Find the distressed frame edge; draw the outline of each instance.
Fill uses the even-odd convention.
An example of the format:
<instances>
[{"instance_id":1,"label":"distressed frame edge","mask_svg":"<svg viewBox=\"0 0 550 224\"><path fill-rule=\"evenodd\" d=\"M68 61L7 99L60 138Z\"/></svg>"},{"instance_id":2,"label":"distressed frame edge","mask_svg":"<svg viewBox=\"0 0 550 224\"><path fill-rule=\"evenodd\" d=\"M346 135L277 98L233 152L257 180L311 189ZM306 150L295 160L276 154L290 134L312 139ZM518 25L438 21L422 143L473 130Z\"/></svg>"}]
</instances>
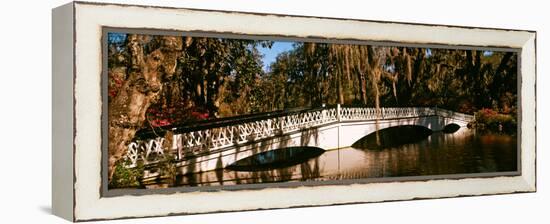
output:
<instances>
[{"instance_id":1,"label":"distressed frame edge","mask_svg":"<svg viewBox=\"0 0 550 224\"><path fill-rule=\"evenodd\" d=\"M293 14L271 13L248 11L236 11L216 9L183 7L157 6L142 4L130 4L122 3L104 2L82 1L77 0L72 3L88 5L105 6L137 7L142 8L164 9L187 10L191 11L212 12L235 14L242 14L264 16L289 17L303 18L322 19L349 21L370 22L392 24L415 25L433 27L432 26L453 28L476 29L491 30L508 31L527 32L536 33L536 30L492 27L482 27L459 25L452 25L431 23L411 22L367 19L349 18L341 17L319 16Z\"/></svg>"},{"instance_id":2,"label":"distressed frame edge","mask_svg":"<svg viewBox=\"0 0 550 224\"><path fill-rule=\"evenodd\" d=\"M523 177L525 182L529 187L530 192L537 192L537 168L536 164L537 140L536 122L537 118L536 102L537 92L536 84L537 74L537 31L533 32L529 32L530 38L523 43L520 60L521 82L518 93L519 93L521 116L519 121L521 126L519 134L520 134L521 146L521 167L522 173L521 177Z\"/></svg>"},{"instance_id":3,"label":"distressed frame edge","mask_svg":"<svg viewBox=\"0 0 550 224\"><path fill-rule=\"evenodd\" d=\"M51 193L52 213L60 217L69 221L75 221L75 215L74 210L75 204L74 189L74 146L73 142L74 136L74 77L74 10L75 4L72 2L55 8L51 10L52 33L52 77L51 75L52 85L52 155L51 159L52 163L51 171L52 173Z\"/></svg>"},{"instance_id":4,"label":"distressed frame edge","mask_svg":"<svg viewBox=\"0 0 550 224\"><path fill-rule=\"evenodd\" d=\"M360 201L340 203L313 204L293 206L292 205L285 207L286 206L278 207L256 208L250 209L228 210L213 210L208 212L190 213L184 213L186 212L178 213L166 213L155 215L130 215L128 216L120 215L117 217L108 217L104 218L100 217L79 217L77 206L77 204L74 204L74 221L98 220L107 219L129 218L144 217L159 216L170 215L193 214L205 213L220 212L241 211L250 210L273 209L282 208L303 207L333 205L341 204L360 203L376 202L389 201L395 201L397 200L387 199L389 200ZM522 174L522 178L524 186L523 190L510 191L506 192L496 193L495 194L511 193L524 192L532 192L536 191L536 173L533 173L532 177L527 177ZM454 197L469 196L486 195L483 193L478 194L464 195L458 194L458 195L427 197L414 198L404 199L396 199L399 200L409 200L429 198L439 198ZM523 71L524 65L522 61L522 77L531 76L536 80L536 55L532 55L532 60L534 68L535 73L524 73ZM525 42L521 52L525 52L525 46L531 42L533 42L533 53L536 53L536 42L535 40L536 32L526 31L534 36L526 42ZM78 177L78 170L77 166L79 165L78 161L75 161L75 177ZM78 151L78 147L79 145L77 141L75 141L75 145L76 149L75 154L75 158ZM536 148L535 146L532 157L534 162L536 162L535 158ZM536 132L534 129L531 136L536 140ZM532 103L536 106L535 93L533 96ZM75 100L78 101L77 90L75 88ZM531 167L536 172L536 166L533 162L533 167ZM77 188L75 193L77 194L81 193ZM533 110L533 114L529 115L536 115L536 110ZM525 122L522 122L522 131L524 126ZM149 8L155 9L157 7L150 6ZM77 113L75 111L75 115L74 119L76 120ZM524 88L522 85L521 91L524 92ZM86 210L84 206L79 208ZM84 3L84 5L90 5L92 4ZM78 105L75 105L75 110L77 109ZM528 67L531 64L524 64ZM525 101L521 103L523 107ZM534 123L531 125L536 128ZM416 24L407 24L410 25L418 25ZM526 115L527 114L522 114L522 117ZM523 54L522 55L522 59L524 59ZM75 67L77 62L75 60ZM524 138L522 134L522 141ZM533 142L535 145L536 147L536 142ZM98 201L102 200L100 197ZM76 33L76 27L74 31ZM534 81L533 84L537 84ZM75 140L77 136L75 134ZM522 164L526 164L524 161ZM251 14L249 13L243 13L246 14ZM405 24L403 23L397 23L400 24ZM522 154L524 151L522 149Z\"/></svg>"}]
</instances>

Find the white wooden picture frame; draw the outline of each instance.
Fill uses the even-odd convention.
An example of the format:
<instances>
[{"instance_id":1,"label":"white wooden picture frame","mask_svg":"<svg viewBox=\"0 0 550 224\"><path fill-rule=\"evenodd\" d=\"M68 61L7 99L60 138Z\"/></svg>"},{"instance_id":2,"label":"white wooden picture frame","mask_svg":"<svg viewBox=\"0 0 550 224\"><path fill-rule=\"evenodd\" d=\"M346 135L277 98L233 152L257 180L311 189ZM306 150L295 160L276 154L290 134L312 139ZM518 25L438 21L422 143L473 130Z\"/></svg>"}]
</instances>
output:
<instances>
[{"instance_id":1,"label":"white wooden picture frame","mask_svg":"<svg viewBox=\"0 0 550 224\"><path fill-rule=\"evenodd\" d=\"M53 91L53 158L52 202L54 214L71 221L80 221L220 212L375 202L530 192L536 191L536 88L536 32L532 31L387 22L285 15L277 15L145 6L75 2L53 9ZM514 175L478 176L474 175L455 178L422 179L336 184L306 184L282 187L277 186L248 188L187 191L183 190L120 194L112 195L106 193L104 179L104 157L102 127L103 100L102 85L103 54L102 40L105 28L136 29L154 31L185 32L209 32L239 35L274 36L301 38L318 38L411 44L423 44L473 48L506 48L515 49L519 55L519 137L520 172Z\"/></svg>"}]
</instances>

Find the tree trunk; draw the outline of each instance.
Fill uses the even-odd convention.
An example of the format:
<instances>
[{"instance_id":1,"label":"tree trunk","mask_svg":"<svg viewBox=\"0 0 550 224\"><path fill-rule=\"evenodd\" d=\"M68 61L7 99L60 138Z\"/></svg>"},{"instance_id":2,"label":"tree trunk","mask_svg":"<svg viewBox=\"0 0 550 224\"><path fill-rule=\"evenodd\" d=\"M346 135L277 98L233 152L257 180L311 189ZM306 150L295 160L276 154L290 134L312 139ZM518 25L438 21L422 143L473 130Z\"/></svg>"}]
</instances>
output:
<instances>
[{"instance_id":1,"label":"tree trunk","mask_svg":"<svg viewBox=\"0 0 550 224\"><path fill-rule=\"evenodd\" d=\"M109 140L108 149L109 159L108 163L109 181L110 182L113 174L115 165L126 153L128 144L132 141L137 130L143 126L146 120L146 112L150 105L155 103L162 89L162 79L167 78L174 74L178 56L181 52L182 48L182 38L166 36L159 39L161 43L159 47L146 54L145 50L145 45L150 42L146 40L147 36L132 34L127 37L127 44L131 59L128 77L119 92L109 104L108 118L109 122Z\"/></svg>"},{"instance_id":2,"label":"tree trunk","mask_svg":"<svg viewBox=\"0 0 550 224\"><path fill-rule=\"evenodd\" d=\"M340 74L338 73L336 74L337 90L337 100L338 104L344 104L344 96L342 86L342 78Z\"/></svg>"},{"instance_id":3,"label":"tree trunk","mask_svg":"<svg viewBox=\"0 0 550 224\"><path fill-rule=\"evenodd\" d=\"M469 74L474 78L473 85L473 98L474 104L482 107L486 107L485 98L483 90L483 75L484 75L481 70L481 51L468 51L471 52L469 57L473 57L472 61L469 59L470 64L469 65ZM476 55L471 55L474 54Z\"/></svg>"},{"instance_id":4,"label":"tree trunk","mask_svg":"<svg viewBox=\"0 0 550 224\"><path fill-rule=\"evenodd\" d=\"M367 103L367 95L366 80L365 73L362 71L360 71L357 73L359 77L358 76L359 80L360 100L364 107Z\"/></svg>"},{"instance_id":5,"label":"tree trunk","mask_svg":"<svg viewBox=\"0 0 550 224\"><path fill-rule=\"evenodd\" d=\"M368 69L368 58L361 57L357 60L361 60L357 62L357 72L360 96L360 100L364 107L367 103L367 95L366 78L366 74L364 73L368 72L367 67ZM363 60L367 60L365 62L361 61Z\"/></svg>"}]
</instances>

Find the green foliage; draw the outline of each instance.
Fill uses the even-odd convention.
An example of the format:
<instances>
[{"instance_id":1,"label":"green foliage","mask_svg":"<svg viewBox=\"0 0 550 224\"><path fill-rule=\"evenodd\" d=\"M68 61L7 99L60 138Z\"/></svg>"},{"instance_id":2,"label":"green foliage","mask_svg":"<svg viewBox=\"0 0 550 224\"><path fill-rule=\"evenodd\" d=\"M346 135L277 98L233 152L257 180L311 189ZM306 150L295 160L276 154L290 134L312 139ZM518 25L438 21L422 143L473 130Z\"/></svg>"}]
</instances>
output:
<instances>
[{"instance_id":1,"label":"green foliage","mask_svg":"<svg viewBox=\"0 0 550 224\"><path fill-rule=\"evenodd\" d=\"M495 111L491 109L482 109L475 113L475 119L476 127L483 130L486 130L502 132L516 132L517 127L517 123L515 117L509 114L502 114Z\"/></svg>"},{"instance_id":2,"label":"green foliage","mask_svg":"<svg viewBox=\"0 0 550 224\"><path fill-rule=\"evenodd\" d=\"M270 66L270 71L264 73L259 46L270 47L274 42L249 40L195 37L183 37L184 46L174 75L165 80L160 100L149 108L147 116L150 125L156 126L222 117L303 107L340 104L354 106L384 107L435 106L471 114L483 108L491 108L502 113L513 114L517 111L517 53L505 52L487 52L472 50L438 49L320 43L304 43L296 42L291 50L280 53ZM128 60L126 46L122 44L124 36L119 36L109 47L109 95L116 95L117 89L121 88L129 68L124 67ZM154 48L157 36L151 36L145 46L145 50Z\"/></svg>"},{"instance_id":3,"label":"green foliage","mask_svg":"<svg viewBox=\"0 0 550 224\"><path fill-rule=\"evenodd\" d=\"M143 176L144 166L141 164L134 168L126 168L124 165L125 161L121 160L116 164L114 173L112 178L109 184L109 188L135 188L141 186L141 180Z\"/></svg>"},{"instance_id":4,"label":"green foliage","mask_svg":"<svg viewBox=\"0 0 550 224\"><path fill-rule=\"evenodd\" d=\"M138 161L138 166L133 168L126 168L123 164L125 163L121 160L115 167L115 171L111 180L109 184L109 188L137 188L144 187L142 186L150 183L145 183L143 179L144 171L147 170L150 172L158 172L158 177L152 183L159 183L158 181L166 183L172 185L175 181L177 175L174 154L167 152L161 156L155 164L146 166L142 163Z\"/></svg>"},{"instance_id":5,"label":"green foliage","mask_svg":"<svg viewBox=\"0 0 550 224\"><path fill-rule=\"evenodd\" d=\"M170 153L166 153L168 154L164 154L164 156L160 161L160 162L156 164L159 171L159 177L163 179L171 185L175 182L176 176L177 175L175 159L174 155Z\"/></svg>"}]
</instances>

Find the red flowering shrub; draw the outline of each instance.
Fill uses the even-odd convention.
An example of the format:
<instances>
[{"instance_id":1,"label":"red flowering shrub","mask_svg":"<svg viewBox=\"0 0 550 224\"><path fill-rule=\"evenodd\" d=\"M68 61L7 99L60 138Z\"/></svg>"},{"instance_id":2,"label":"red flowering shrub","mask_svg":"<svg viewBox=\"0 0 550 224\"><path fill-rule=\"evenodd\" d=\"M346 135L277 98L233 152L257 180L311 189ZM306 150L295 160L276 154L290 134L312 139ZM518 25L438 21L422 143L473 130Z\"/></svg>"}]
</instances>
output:
<instances>
[{"instance_id":1,"label":"red flowering shrub","mask_svg":"<svg viewBox=\"0 0 550 224\"><path fill-rule=\"evenodd\" d=\"M146 124L145 128L150 127L148 126L158 127L195 121L206 120L211 118L209 114L200 108L194 107L190 107L183 104L176 104L170 107L163 107L160 105L154 105L149 108L146 113L148 124Z\"/></svg>"},{"instance_id":2,"label":"red flowering shrub","mask_svg":"<svg viewBox=\"0 0 550 224\"><path fill-rule=\"evenodd\" d=\"M108 94L110 98L112 98L116 96L122 87L124 83L124 79L123 74L121 74L118 72L109 72L108 83Z\"/></svg>"},{"instance_id":3,"label":"red flowering shrub","mask_svg":"<svg viewBox=\"0 0 550 224\"><path fill-rule=\"evenodd\" d=\"M475 113L475 121L477 126L483 129L487 128L487 129L491 130L506 131L515 131L517 126L516 119L512 115L506 114L501 114L494 110L486 108L484 108Z\"/></svg>"},{"instance_id":4,"label":"red flowering shrub","mask_svg":"<svg viewBox=\"0 0 550 224\"><path fill-rule=\"evenodd\" d=\"M209 118L209 114L207 113L203 113L196 111L194 111L190 114L197 120L205 120Z\"/></svg>"}]
</instances>

